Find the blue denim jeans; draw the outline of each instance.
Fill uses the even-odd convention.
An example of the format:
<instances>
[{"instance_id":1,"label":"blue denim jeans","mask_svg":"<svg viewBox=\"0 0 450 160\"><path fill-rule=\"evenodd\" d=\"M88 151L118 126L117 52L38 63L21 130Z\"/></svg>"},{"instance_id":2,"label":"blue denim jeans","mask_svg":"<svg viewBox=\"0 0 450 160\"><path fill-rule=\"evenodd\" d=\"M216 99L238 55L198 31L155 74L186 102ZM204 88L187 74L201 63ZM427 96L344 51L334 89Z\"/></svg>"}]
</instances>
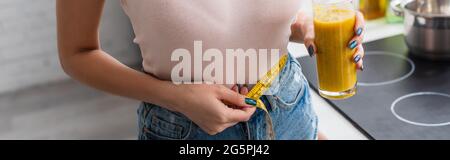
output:
<instances>
[{"instance_id":1,"label":"blue denim jeans","mask_svg":"<svg viewBox=\"0 0 450 160\"><path fill-rule=\"evenodd\" d=\"M280 73L278 82L269 89L272 94L262 96L261 99L265 104L269 111L273 124L273 131L277 140L313 140L317 138L317 129L318 119L311 105L311 101L308 83L302 72L299 62L289 55L288 61ZM142 103L138 110L139 139L142 140L263 140L268 138L266 130L267 125L264 111L258 109L248 122L239 123L231 127L216 135L210 135L205 132L194 123L181 113L173 112L156 105L148 103Z\"/></svg>"}]
</instances>

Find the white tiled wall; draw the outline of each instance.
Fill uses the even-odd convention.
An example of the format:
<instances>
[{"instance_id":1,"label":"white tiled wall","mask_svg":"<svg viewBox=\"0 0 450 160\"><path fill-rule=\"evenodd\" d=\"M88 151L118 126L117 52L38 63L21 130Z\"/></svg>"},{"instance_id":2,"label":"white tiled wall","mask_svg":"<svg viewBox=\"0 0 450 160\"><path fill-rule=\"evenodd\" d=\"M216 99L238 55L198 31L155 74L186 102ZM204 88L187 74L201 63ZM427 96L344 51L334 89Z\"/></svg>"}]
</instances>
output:
<instances>
[{"instance_id":1,"label":"white tiled wall","mask_svg":"<svg viewBox=\"0 0 450 160\"><path fill-rule=\"evenodd\" d=\"M58 61L56 43L56 33L55 0L0 0L0 93L20 89L39 84L51 82L69 78L63 72ZM119 4L118 0L107 0L102 21L101 37L102 41L102 48L126 64L136 64L139 60L139 56L137 46L132 43L131 27Z\"/></svg>"}]
</instances>

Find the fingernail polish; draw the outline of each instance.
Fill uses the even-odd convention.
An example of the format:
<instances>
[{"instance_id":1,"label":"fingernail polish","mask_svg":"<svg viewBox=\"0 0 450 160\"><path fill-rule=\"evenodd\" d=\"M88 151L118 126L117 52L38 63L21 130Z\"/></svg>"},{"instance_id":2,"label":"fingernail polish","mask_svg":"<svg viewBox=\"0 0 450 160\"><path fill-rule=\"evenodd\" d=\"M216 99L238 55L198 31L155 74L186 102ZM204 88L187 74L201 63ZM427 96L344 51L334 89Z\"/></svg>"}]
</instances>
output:
<instances>
[{"instance_id":1,"label":"fingernail polish","mask_svg":"<svg viewBox=\"0 0 450 160\"><path fill-rule=\"evenodd\" d=\"M311 44L308 48L308 52L311 58L313 56L314 52L314 48Z\"/></svg>"},{"instance_id":2,"label":"fingernail polish","mask_svg":"<svg viewBox=\"0 0 450 160\"><path fill-rule=\"evenodd\" d=\"M361 57L362 56L358 55L354 58L354 63L358 63L361 59Z\"/></svg>"},{"instance_id":3,"label":"fingernail polish","mask_svg":"<svg viewBox=\"0 0 450 160\"><path fill-rule=\"evenodd\" d=\"M314 48L311 44L308 48L308 52L310 57L312 57L314 53Z\"/></svg>"},{"instance_id":4,"label":"fingernail polish","mask_svg":"<svg viewBox=\"0 0 450 160\"><path fill-rule=\"evenodd\" d=\"M359 43L355 40L351 41L351 42L348 47L351 49L357 48L356 47L358 44Z\"/></svg>"},{"instance_id":5,"label":"fingernail polish","mask_svg":"<svg viewBox=\"0 0 450 160\"><path fill-rule=\"evenodd\" d=\"M359 37L362 33L363 29L361 27L356 30L356 33Z\"/></svg>"},{"instance_id":6,"label":"fingernail polish","mask_svg":"<svg viewBox=\"0 0 450 160\"><path fill-rule=\"evenodd\" d=\"M256 106L257 103L256 100L249 98L245 98L245 103L249 105Z\"/></svg>"},{"instance_id":7,"label":"fingernail polish","mask_svg":"<svg viewBox=\"0 0 450 160\"><path fill-rule=\"evenodd\" d=\"M361 68L361 71L364 71L364 66L361 66L360 70Z\"/></svg>"}]
</instances>

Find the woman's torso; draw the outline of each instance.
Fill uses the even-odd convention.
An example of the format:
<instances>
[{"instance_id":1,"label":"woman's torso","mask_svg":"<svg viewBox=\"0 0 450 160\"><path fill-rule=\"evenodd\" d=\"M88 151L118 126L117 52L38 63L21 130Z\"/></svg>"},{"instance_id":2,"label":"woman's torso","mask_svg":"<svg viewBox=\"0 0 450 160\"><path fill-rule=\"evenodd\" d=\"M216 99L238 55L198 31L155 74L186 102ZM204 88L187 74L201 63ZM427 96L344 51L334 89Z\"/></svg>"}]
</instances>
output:
<instances>
[{"instance_id":1,"label":"woman's torso","mask_svg":"<svg viewBox=\"0 0 450 160\"><path fill-rule=\"evenodd\" d=\"M208 49L215 48L220 50L224 55L227 49L269 49L279 49L280 54L287 54L287 44L291 33L290 26L294 21L300 5L300 0L284 0L280 1L272 0L162 0L122 0L122 6L129 17L132 23L136 37L135 41L140 47L142 53L144 70L162 80L171 80L171 74L172 70L179 62L175 61L171 61L172 52L177 49L181 48L189 50L191 54L194 54L194 41L201 41L203 52ZM202 67L204 68L208 63L204 62ZM225 70L230 67L223 66ZM191 77L195 77L193 71Z\"/></svg>"}]
</instances>

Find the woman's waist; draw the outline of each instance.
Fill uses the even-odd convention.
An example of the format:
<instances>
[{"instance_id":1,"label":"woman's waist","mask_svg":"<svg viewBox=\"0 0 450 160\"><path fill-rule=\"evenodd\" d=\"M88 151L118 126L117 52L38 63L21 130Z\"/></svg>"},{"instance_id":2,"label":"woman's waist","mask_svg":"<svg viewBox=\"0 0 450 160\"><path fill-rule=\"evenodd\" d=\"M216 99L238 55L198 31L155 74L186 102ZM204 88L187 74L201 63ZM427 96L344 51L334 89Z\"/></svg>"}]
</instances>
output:
<instances>
[{"instance_id":1,"label":"woman's waist","mask_svg":"<svg viewBox=\"0 0 450 160\"><path fill-rule=\"evenodd\" d=\"M279 61L280 57L285 55L281 55L270 62L268 61L262 62L260 57L256 58L256 60L246 58L242 61L237 60L233 63L213 62L203 62L197 66L190 61L186 62L172 63L172 64L163 66L159 65L146 65L145 60L143 64L145 72L161 80L170 81L176 84L221 84L230 87L236 84L245 84L250 87L254 85L272 69ZM288 59L277 75L276 75L274 83L278 83L282 84L289 80L291 72L301 72L300 64L288 53Z\"/></svg>"}]
</instances>

